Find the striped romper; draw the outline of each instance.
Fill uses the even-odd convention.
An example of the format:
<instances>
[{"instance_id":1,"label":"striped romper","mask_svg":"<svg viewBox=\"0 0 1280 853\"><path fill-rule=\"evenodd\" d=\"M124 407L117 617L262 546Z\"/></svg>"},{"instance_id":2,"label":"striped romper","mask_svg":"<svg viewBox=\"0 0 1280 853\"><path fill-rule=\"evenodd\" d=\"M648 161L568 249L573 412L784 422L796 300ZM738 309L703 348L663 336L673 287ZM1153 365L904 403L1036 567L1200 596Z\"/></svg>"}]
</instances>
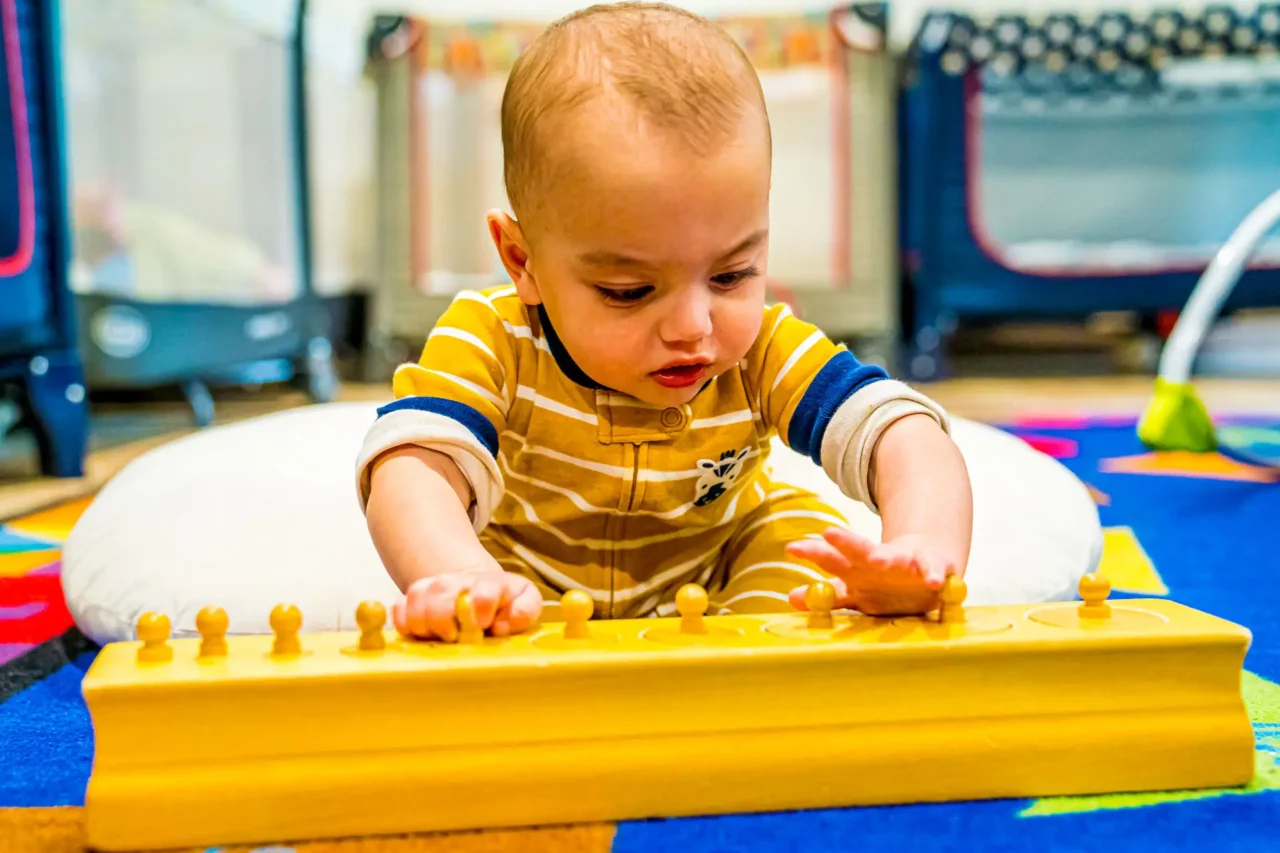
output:
<instances>
[{"instance_id":1,"label":"striped romper","mask_svg":"<svg viewBox=\"0 0 1280 853\"><path fill-rule=\"evenodd\" d=\"M474 489L470 516L483 545L505 570L529 577L543 592L545 621L557 620L560 594L569 589L585 590L594 599L597 619L673 614L677 588L692 581L708 588L712 613L784 611L790 590L823 575L786 555L786 544L848 522L818 496L772 480L767 462L773 436L816 461L847 495L876 508L867 481L875 441L894 420L923 411L949 429L947 416L934 402L869 365L782 306L767 306L759 337L740 365L709 382L687 406L660 408L596 385L568 356L542 310L522 304L512 287L459 294L430 334L418 363L400 366L393 380L394 401L381 408L358 456L357 481L362 507L367 503L371 463L383 452L407 444L432 448L453 458Z\"/></svg>"}]
</instances>

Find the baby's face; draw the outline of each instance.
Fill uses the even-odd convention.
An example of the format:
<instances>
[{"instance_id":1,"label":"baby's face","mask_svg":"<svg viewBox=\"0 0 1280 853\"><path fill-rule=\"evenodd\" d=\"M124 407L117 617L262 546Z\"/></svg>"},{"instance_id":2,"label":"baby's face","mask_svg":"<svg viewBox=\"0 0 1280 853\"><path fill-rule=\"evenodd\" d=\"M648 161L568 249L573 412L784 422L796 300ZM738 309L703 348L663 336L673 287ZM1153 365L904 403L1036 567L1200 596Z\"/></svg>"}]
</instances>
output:
<instances>
[{"instance_id":1,"label":"baby's face","mask_svg":"<svg viewBox=\"0 0 1280 853\"><path fill-rule=\"evenodd\" d=\"M756 339L762 319L768 251L770 152L762 116L749 116L736 137L707 156L696 156L667 132L641 128L633 117L594 115L592 121L578 119L562 129L560 147L574 147L560 173L548 182L557 195L543 201L547 219L535 223L522 298L541 301L568 353L594 381L656 406L679 405L690 401L707 382L740 362Z\"/></svg>"}]
</instances>

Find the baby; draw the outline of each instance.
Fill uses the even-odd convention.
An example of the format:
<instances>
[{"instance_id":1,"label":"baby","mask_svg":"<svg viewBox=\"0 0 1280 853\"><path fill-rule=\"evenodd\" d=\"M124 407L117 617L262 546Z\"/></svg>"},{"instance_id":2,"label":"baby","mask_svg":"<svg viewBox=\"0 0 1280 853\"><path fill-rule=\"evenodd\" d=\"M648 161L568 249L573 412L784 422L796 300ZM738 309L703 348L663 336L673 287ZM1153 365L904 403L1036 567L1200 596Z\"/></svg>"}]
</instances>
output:
<instances>
[{"instance_id":1,"label":"baby","mask_svg":"<svg viewBox=\"0 0 1280 853\"><path fill-rule=\"evenodd\" d=\"M935 608L944 577L966 569L973 511L967 472L940 407L765 298L772 142L761 87L749 60L720 28L690 13L658 3L621 3L585 9L550 26L514 64L502 104L505 181L513 213L490 212L488 229L513 286L460 294L430 334L419 362L396 370L394 397L371 426L358 460L358 488L373 542L404 597L393 609L394 625L406 635L450 641L456 639L455 599L469 590L475 622L497 637L558 618L559 598L569 588L589 593L598 619L672 615L678 588L692 582L708 588L711 613L750 613L802 608L806 585L827 578L837 590L837 606L875 614L920 613ZM766 463L773 435L814 460L842 490L882 515L881 544L852 534L840 514L813 495L772 480Z\"/></svg>"}]
</instances>

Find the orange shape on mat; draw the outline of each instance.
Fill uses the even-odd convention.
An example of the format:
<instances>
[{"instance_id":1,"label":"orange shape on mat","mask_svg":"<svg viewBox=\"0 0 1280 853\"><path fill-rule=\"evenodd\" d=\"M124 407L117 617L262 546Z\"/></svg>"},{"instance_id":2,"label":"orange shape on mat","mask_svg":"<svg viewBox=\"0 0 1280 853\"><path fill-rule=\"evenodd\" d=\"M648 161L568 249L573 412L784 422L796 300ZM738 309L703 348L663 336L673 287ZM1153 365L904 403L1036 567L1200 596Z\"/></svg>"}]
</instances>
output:
<instances>
[{"instance_id":1,"label":"orange shape on mat","mask_svg":"<svg viewBox=\"0 0 1280 853\"><path fill-rule=\"evenodd\" d=\"M64 541L85 510L93 500L93 495L68 502L46 510L13 520L5 525L12 532L58 541Z\"/></svg>"},{"instance_id":2,"label":"orange shape on mat","mask_svg":"<svg viewBox=\"0 0 1280 853\"><path fill-rule=\"evenodd\" d=\"M58 561L61 555L61 551L54 549L44 549L11 553L0 553L0 578L11 577L20 577Z\"/></svg>"},{"instance_id":3,"label":"orange shape on mat","mask_svg":"<svg viewBox=\"0 0 1280 853\"><path fill-rule=\"evenodd\" d=\"M363 853L374 850L384 853L490 853L507 850L525 853L609 853L616 830L614 824L585 824L574 826L450 833L308 841L281 847L266 845L236 845L212 848L227 853L251 853L270 850L304 853ZM18 850L34 853L65 853L84 850L84 809L77 807L45 807L41 808L0 808L0 839L22 839ZM201 853L198 849L189 849L181 853Z\"/></svg>"},{"instance_id":4,"label":"orange shape on mat","mask_svg":"<svg viewBox=\"0 0 1280 853\"><path fill-rule=\"evenodd\" d=\"M1280 482L1280 472L1272 469L1244 464L1217 453L1199 453L1184 451L1160 451L1138 455L1102 460L1099 467L1102 472L1171 476L1244 482L1267 483Z\"/></svg>"}]
</instances>

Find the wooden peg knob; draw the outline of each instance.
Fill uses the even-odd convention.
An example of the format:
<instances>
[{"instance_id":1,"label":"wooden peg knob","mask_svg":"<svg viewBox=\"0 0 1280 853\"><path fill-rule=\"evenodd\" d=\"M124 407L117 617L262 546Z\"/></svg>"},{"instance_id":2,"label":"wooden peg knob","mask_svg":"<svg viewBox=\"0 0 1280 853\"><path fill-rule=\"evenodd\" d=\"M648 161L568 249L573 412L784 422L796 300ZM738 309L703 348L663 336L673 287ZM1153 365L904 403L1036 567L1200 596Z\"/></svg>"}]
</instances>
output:
<instances>
[{"instance_id":1,"label":"wooden peg knob","mask_svg":"<svg viewBox=\"0 0 1280 853\"><path fill-rule=\"evenodd\" d=\"M275 635L272 651L273 656L289 656L301 654L301 646L298 635L302 622L302 616L297 607L292 605L282 604L273 608L269 619L271 627Z\"/></svg>"},{"instance_id":2,"label":"wooden peg knob","mask_svg":"<svg viewBox=\"0 0 1280 853\"><path fill-rule=\"evenodd\" d=\"M957 623L965 621L965 609L963 604L967 596L967 586L960 576L953 574L947 576L940 593L941 604L939 612L939 621L946 623Z\"/></svg>"},{"instance_id":3,"label":"wooden peg knob","mask_svg":"<svg viewBox=\"0 0 1280 853\"><path fill-rule=\"evenodd\" d=\"M561 597L561 614L565 623L563 635L566 639L585 639L589 633L588 622L594 611L594 604L589 594L581 590L569 590Z\"/></svg>"},{"instance_id":4,"label":"wooden peg knob","mask_svg":"<svg viewBox=\"0 0 1280 853\"><path fill-rule=\"evenodd\" d=\"M455 608L455 615L459 626L458 643L477 644L483 641L484 631L477 626L472 609L469 592L463 591L457 598Z\"/></svg>"},{"instance_id":5,"label":"wooden peg knob","mask_svg":"<svg viewBox=\"0 0 1280 853\"><path fill-rule=\"evenodd\" d=\"M676 598L677 609L681 616L681 633L688 634L703 634L707 633L704 616L709 604L708 596L705 589L695 584L686 584L678 590Z\"/></svg>"},{"instance_id":6,"label":"wooden peg knob","mask_svg":"<svg viewBox=\"0 0 1280 853\"><path fill-rule=\"evenodd\" d=\"M136 623L136 631L138 638L143 644L137 651L137 662L159 663L171 661L173 657L173 649L168 643L171 631L170 621L167 615L149 612L143 614Z\"/></svg>"},{"instance_id":7,"label":"wooden peg knob","mask_svg":"<svg viewBox=\"0 0 1280 853\"><path fill-rule=\"evenodd\" d=\"M826 581L818 581L809 585L805 592L804 601L808 610L807 627L811 629L829 629L833 627L834 621L831 612L835 603L835 590L833 585Z\"/></svg>"},{"instance_id":8,"label":"wooden peg knob","mask_svg":"<svg viewBox=\"0 0 1280 853\"><path fill-rule=\"evenodd\" d=\"M204 607L196 616L196 627L202 638L197 657L204 658L214 658L226 656L228 651L226 635L229 625L229 620L227 614L223 609L214 607Z\"/></svg>"},{"instance_id":9,"label":"wooden peg knob","mask_svg":"<svg viewBox=\"0 0 1280 853\"><path fill-rule=\"evenodd\" d=\"M384 632L387 616L386 607L379 601L364 601L356 609L356 621L361 633L359 641L359 649L363 651L379 651L384 649L386 645Z\"/></svg>"},{"instance_id":10,"label":"wooden peg knob","mask_svg":"<svg viewBox=\"0 0 1280 853\"><path fill-rule=\"evenodd\" d=\"M1090 573L1083 576L1078 586L1078 590L1083 602L1078 608L1078 613L1081 618L1102 619L1109 618L1111 614L1111 607L1107 601L1111 588L1109 581L1097 573Z\"/></svg>"}]
</instances>

